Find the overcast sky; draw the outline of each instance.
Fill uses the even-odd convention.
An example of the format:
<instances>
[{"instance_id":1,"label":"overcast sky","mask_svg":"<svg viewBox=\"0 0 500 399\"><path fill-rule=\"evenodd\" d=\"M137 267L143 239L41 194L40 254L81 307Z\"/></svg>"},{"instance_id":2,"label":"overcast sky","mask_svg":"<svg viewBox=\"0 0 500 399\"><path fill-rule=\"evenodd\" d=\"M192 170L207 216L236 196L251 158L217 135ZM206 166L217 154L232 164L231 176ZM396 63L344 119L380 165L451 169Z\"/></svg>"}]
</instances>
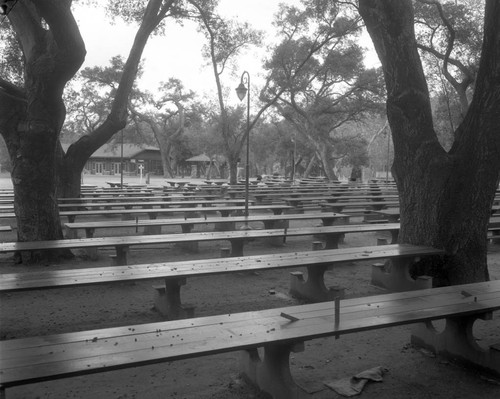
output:
<instances>
[{"instance_id":1,"label":"overcast sky","mask_svg":"<svg viewBox=\"0 0 500 399\"><path fill-rule=\"evenodd\" d=\"M201 94L215 92L215 84L212 70L201 56L201 49L204 37L196 31L194 24L187 23L183 28L173 21L169 21L166 34L162 37L150 37L143 55L144 65L144 74L139 83L140 88L154 91L161 81L165 81L172 77L179 78L186 87ZM82 7L75 3L74 12L86 45L87 54L84 66L107 65L112 56L121 54L126 60L138 26L129 26L117 21L114 25L106 18L103 9L91 7ZM284 0L220 0L219 12L226 17L234 17L241 21L248 21L254 28L270 32L273 17L278 8L278 4ZM252 80L252 86L259 83L258 75L262 73L260 60L265 54L265 49L251 48L238 59L238 76L231 76L227 75L223 77L227 85L236 87L239 83L239 77L244 70L248 71ZM268 39L273 39L271 34Z\"/></svg>"}]
</instances>

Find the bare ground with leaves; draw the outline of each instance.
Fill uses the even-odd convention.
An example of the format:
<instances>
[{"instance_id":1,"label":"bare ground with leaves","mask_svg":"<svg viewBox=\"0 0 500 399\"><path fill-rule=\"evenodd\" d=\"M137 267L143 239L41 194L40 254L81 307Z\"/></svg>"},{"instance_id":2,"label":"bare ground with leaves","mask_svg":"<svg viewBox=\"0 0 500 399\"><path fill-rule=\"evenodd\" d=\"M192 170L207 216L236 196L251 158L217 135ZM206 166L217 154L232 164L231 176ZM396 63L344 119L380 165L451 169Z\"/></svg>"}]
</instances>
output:
<instances>
[{"instance_id":1,"label":"bare ground with leaves","mask_svg":"<svg viewBox=\"0 0 500 399\"><path fill-rule=\"evenodd\" d=\"M304 352L293 354L291 361L294 378L316 399L342 397L325 387L323 383L350 376L372 367L381 366L387 369L383 382L369 384L360 396L367 398L432 398L483 399L500 397L500 381L412 347L409 343L410 327L404 326L347 335L337 340L331 338L314 340L306 343ZM188 399L229 398L241 399L266 397L242 380L238 372L239 353L233 353L199 358L29 385L7 390L8 399L30 398L65 399L69 398L126 399L184 398ZM163 317L153 309L153 281L5 294L1 295L0 322L1 339L5 339L161 321ZM183 289L183 302L196 304L196 316L220 314L285 306L300 303L288 295L289 269L253 274L238 274L190 279ZM380 290L370 285L370 264L361 262L338 266L326 274L328 284L343 286L348 297L378 294ZM199 253L187 253L174 246L152 247L132 250L131 261L135 263L214 257L220 253L221 244L201 244ZM72 261L59 264L32 266L13 265L11 257L0 258L0 273L25 272L33 268L48 270L72 267L92 267L108 264L110 251L102 250L98 261L90 261L80 254ZM311 249L311 237L290 239L284 247L272 247L261 241L250 242L245 248L246 255ZM500 315L496 314L493 321L477 323L475 330L481 346L500 341ZM380 234L347 235L344 246L375 245ZM489 264L492 279L500 279L500 246L491 245L489 253ZM12 232L1 237L5 241L16 238ZM123 231L130 235L134 231Z\"/></svg>"}]
</instances>

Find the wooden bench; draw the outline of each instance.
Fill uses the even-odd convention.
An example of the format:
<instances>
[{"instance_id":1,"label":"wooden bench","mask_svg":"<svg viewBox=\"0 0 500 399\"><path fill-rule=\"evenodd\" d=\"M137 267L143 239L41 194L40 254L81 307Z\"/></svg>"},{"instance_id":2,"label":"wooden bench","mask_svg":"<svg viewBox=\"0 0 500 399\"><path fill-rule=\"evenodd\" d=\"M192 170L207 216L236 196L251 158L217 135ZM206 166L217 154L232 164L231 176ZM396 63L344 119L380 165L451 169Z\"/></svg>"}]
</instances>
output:
<instances>
[{"instance_id":1,"label":"wooden bench","mask_svg":"<svg viewBox=\"0 0 500 399\"><path fill-rule=\"evenodd\" d=\"M82 248L87 249L95 249L103 247L114 247L116 254L112 258L116 265L127 265L130 246L138 246L156 244L183 244L195 242L227 241L231 243L231 256L242 256L245 241L258 238L269 239L277 237L293 237L309 235L314 236L323 234L327 249L336 248L340 237L347 233L357 233L381 231L390 231L393 237L393 242L397 241L397 236L399 229L399 224L379 224L375 225L345 225L302 228L291 228L259 230L240 230L209 232L183 233L171 234L100 237L43 241L19 242L6 242L0 243L0 253Z\"/></svg>"},{"instance_id":2,"label":"wooden bench","mask_svg":"<svg viewBox=\"0 0 500 399\"><path fill-rule=\"evenodd\" d=\"M146 200L137 201L132 199L117 201L81 202L66 202L58 204L60 210L73 209L87 210L94 209L108 209L117 208L132 209L138 207L146 209L156 207L164 208L179 207L208 207L214 205L241 205L245 203L245 200L237 198L233 199L220 198L207 200L203 199L191 200L181 200L177 201L171 200L164 200L160 201ZM8 205L0 205L0 212L13 212L14 210L13 204ZM254 203L254 200L249 200L250 205Z\"/></svg>"},{"instance_id":3,"label":"wooden bench","mask_svg":"<svg viewBox=\"0 0 500 399\"><path fill-rule=\"evenodd\" d=\"M165 282L161 285L155 285L155 307L164 315L170 319L193 316L194 306L183 305L181 299L181 287L186 284L188 278L233 273L250 272L289 268L307 267L307 281L301 272L291 272L290 293L295 297L311 301L326 301L338 296L343 298L344 292L343 288L337 286L326 288L323 275L328 269L345 262L372 261L383 259L391 259L400 270L393 269L385 276L388 290L401 291L412 289L431 288L432 280L428 277L423 276L414 280L410 276L410 268L415 261L423 257L444 255L442 250L426 247L394 244L383 246L359 247L286 253L278 255L259 255L231 258L224 258L144 264L50 271L36 271L25 273L3 274L0 279L0 292L9 292L70 287L131 281L147 280L163 278ZM379 272L373 268L371 272Z\"/></svg>"},{"instance_id":4,"label":"wooden bench","mask_svg":"<svg viewBox=\"0 0 500 399\"><path fill-rule=\"evenodd\" d=\"M361 212L365 213L367 211L374 211L392 207L399 207L399 201L368 201L350 202L342 202L322 203L321 206L323 209L335 212L341 213L344 209L348 208L352 209L357 207L356 212ZM345 213L350 213L352 212L345 211Z\"/></svg>"},{"instance_id":5,"label":"wooden bench","mask_svg":"<svg viewBox=\"0 0 500 399\"><path fill-rule=\"evenodd\" d=\"M349 223L349 216L341 214L321 212L323 213L290 214L276 215L265 214L261 215L237 216L223 217L171 219L164 219L125 221L101 221L66 223L67 237L76 238L78 229L84 229L86 233L86 237L93 237L96 229L107 228L124 228L131 227L135 228L137 233L140 226L145 228L144 234L161 234L161 226L181 226L183 233L190 233L194 225L199 224L214 224L219 227L218 230L235 230L236 223L240 223L263 222L265 229L282 228L289 227L289 221L306 220L312 220L317 219L321 220L324 226L332 225L336 220L342 223Z\"/></svg>"},{"instance_id":6,"label":"wooden bench","mask_svg":"<svg viewBox=\"0 0 500 399\"><path fill-rule=\"evenodd\" d=\"M12 231L12 227L10 226L0 226L0 232L8 232Z\"/></svg>"},{"instance_id":7,"label":"wooden bench","mask_svg":"<svg viewBox=\"0 0 500 399\"><path fill-rule=\"evenodd\" d=\"M379 215L385 220L392 223L399 222L400 216L400 208L391 208L387 209L371 211L375 214ZM490 218L489 227L495 227L500 226L500 216L496 215L493 215L494 212L492 212L492 216Z\"/></svg>"},{"instance_id":8,"label":"wooden bench","mask_svg":"<svg viewBox=\"0 0 500 399\"><path fill-rule=\"evenodd\" d=\"M121 216L126 219L135 216L133 215L146 214L151 219L156 219L158 214L165 214L184 213L188 215L198 212L204 214L211 212L218 212L223 217L229 216L230 214L244 211L244 206L214 206L210 207L168 208L153 208L131 209L103 209L60 211L59 214L68 218L68 222L74 222L77 216ZM249 211L271 211L275 214L280 214L287 210L293 210L293 207L286 205L271 204L267 205L249 205ZM11 212L0 213L0 218L6 219L9 218L15 218L15 214Z\"/></svg>"},{"instance_id":9,"label":"wooden bench","mask_svg":"<svg viewBox=\"0 0 500 399\"><path fill-rule=\"evenodd\" d=\"M414 325L411 342L440 354L495 374L500 374L500 350L496 345L487 350L479 348L472 333L472 325L476 319L491 319L492 312L500 310L500 281L488 282L381 295L257 311L111 328L0 341L0 388L4 399L8 388L20 385L122 369L162 362L172 361L241 350L240 365L243 375L263 391L278 399L302 398L304 393L294 380L290 368L290 353L305 351L305 341L329 337L338 338L346 334L410 324ZM439 335L430 326L431 321L445 318L448 327ZM264 356L259 355L258 348L263 348Z\"/></svg>"},{"instance_id":10,"label":"wooden bench","mask_svg":"<svg viewBox=\"0 0 500 399\"><path fill-rule=\"evenodd\" d=\"M208 194L201 192L196 192L180 193L177 192L173 193L160 194L152 193L148 195L128 196L127 194L119 195L105 195L98 197L80 197L58 198L58 203L69 203L84 204L98 202L113 202L136 201L159 201L180 200L188 198L191 199L196 199L198 198L206 200L215 199L222 199L221 195Z\"/></svg>"}]
</instances>

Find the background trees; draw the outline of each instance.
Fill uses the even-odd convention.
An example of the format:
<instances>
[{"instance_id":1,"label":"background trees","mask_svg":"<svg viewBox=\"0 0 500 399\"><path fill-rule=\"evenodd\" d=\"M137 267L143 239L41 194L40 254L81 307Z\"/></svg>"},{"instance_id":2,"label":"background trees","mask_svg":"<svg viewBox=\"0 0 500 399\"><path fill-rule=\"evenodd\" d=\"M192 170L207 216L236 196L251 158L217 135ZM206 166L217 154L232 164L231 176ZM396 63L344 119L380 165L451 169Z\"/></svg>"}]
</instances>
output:
<instances>
[{"instance_id":1,"label":"background trees","mask_svg":"<svg viewBox=\"0 0 500 399\"><path fill-rule=\"evenodd\" d=\"M277 41L270 43L262 87L252 86L252 99L260 99L252 104L252 173L272 173L275 167L289 174L295 169L306 174L319 159L319 169L333 179L338 166L375 165L373 153L387 150L387 137L394 141L394 175L401 193L402 241L446 247L450 255L443 270L451 282L472 281L487 278L484 236L494 189L498 183L498 77L498 2L486 1L483 42L482 8L475 2L461 1L440 3L433 1L361 1L359 10L352 8L353 3L328 0L304 0L295 6L283 5L274 23ZM77 196L82 168L91 154L127 126L130 106L136 123L125 130L145 141L155 137L164 154L164 169L169 175L175 172L175 162L203 152L211 158L224 153L234 183L245 132L244 109L231 103L240 74L233 62L245 46L259 45L264 38L249 26L218 16L217 0L109 1L111 13L139 25L136 38L127 59L113 58L111 66L81 71L86 83L67 91L67 85L81 66L86 49L71 11L71 1L20 1L8 17L12 31L1 29L3 56L0 72L0 130L11 159L20 240L48 239L61 237L56 200L57 196ZM151 34L161 34L167 16L173 21L196 21L206 40L205 55L211 65L216 89L211 98L193 100L193 94L184 90L181 83L165 75L165 84L154 95L134 86L144 47ZM362 47L358 42L362 21L366 24L381 60L387 95L387 114L391 133L379 117L381 100L385 96L378 71L365 67ZM64 154L59 142L61 130L73 143Z\"/></svg>"},{"instance_id":2,"label":"background trees","mask_svg":"<svg viewBox=\"0 0 500 399\"><path fill-rule=\"evenodd\" d=\"M360 120L363 114L375 110L380 99L381 89L379 78L376 70L368 70L364 68L362 48L356 44L355 40L360 31L359 16L350 9L331 1L303 1L300 7L282 5L276 21L282 41L274 47L273 51L265 66L268 71L267 84L261 96L264 100L273 95L278 97L274 105L280 115L290 123L314 148L316 158L320 160L326 176L332 180L338 179L334 170L338 161L348 154L352 137L345 137L338 131L346 123Z\"/></svg>"}]
</instances>

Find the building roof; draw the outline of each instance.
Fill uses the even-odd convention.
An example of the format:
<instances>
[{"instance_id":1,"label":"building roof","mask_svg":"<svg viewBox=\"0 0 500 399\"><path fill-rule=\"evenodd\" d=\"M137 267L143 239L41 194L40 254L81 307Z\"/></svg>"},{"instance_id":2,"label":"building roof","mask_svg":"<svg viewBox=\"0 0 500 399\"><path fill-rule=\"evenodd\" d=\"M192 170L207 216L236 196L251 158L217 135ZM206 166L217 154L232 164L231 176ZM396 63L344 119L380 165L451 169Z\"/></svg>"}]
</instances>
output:
<instances>
[{"instance_id":1,"label":"building roof","mask_svg":"<svg viewBox=\"0 0 500 399\"><path fill-rule=\"evenodd\" d=\"M121 144L117 143L109 144L111 143L107 143L101 147L94 152L89 158L121 158ZM151 146L123 143L123 157L127 159L132 159L137 157L141 153L145 151L153 151L160 152L159 148ZM63 149L66 151L71 144L62 144Z\"/></svg>"},{"instance_id":2,"label":"building roof","mask_svg":"<svg viewBox=\"0 0 500 399\"><path fill-rule=\"evenodd\" d=\"M185 160L187 162L209 162L212 160L205 154L199 154L201 155L194 156L190 158Z\"/></svg>"},{"instance_id":3,"label":"building roof","mask_svg":"<svg viewBox=\"0 0 500 399\"><path fill-rule=\"evenodd\" d=\"M121 144L106 144L98 149L92 154L91 158L121 158ZM133 144L129 144L123 143L123 158L135 158L141 153L145 151L159 151L159 149L155 147L149 146L141 146Z\"/></svg>"}]
</instances>

